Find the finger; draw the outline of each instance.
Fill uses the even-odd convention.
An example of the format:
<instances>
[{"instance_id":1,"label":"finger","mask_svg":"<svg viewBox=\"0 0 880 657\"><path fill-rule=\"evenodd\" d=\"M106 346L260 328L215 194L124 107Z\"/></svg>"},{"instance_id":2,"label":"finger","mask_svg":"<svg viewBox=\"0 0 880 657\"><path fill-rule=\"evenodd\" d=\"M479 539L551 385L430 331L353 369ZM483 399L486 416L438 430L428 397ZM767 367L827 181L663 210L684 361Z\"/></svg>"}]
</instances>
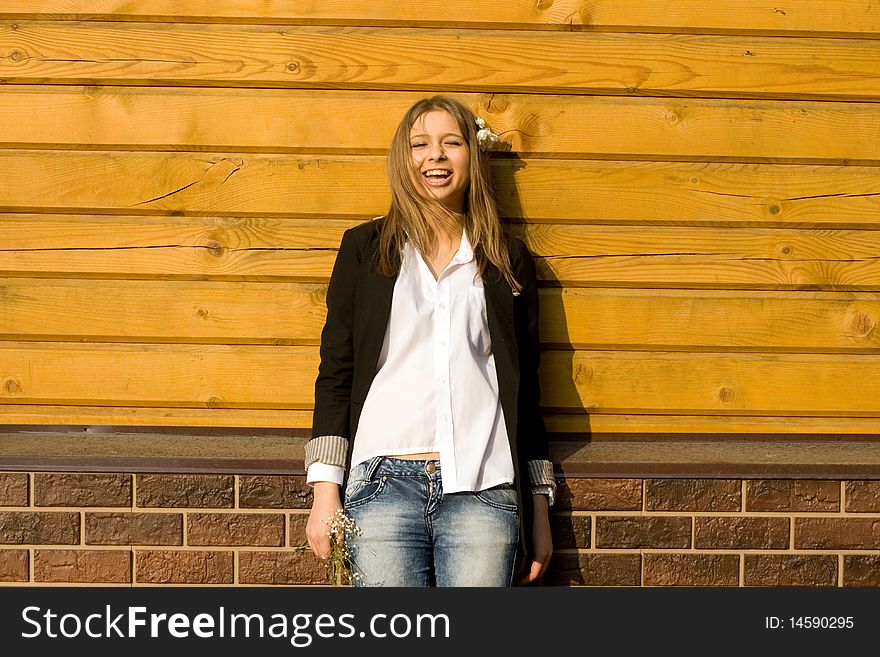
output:
<instances>
[{"instance_id":1,"label":"finger","mask_svg":"<svg viewBox=\"0 0 880 657\"><path fill-rule=\"evenodd\" d=\"M530 584L536 580L540 574L541 563L537 561L532 561L529 566L528 570L520 579L518 583L522 585Z\"/></svg>"}]
</instances>

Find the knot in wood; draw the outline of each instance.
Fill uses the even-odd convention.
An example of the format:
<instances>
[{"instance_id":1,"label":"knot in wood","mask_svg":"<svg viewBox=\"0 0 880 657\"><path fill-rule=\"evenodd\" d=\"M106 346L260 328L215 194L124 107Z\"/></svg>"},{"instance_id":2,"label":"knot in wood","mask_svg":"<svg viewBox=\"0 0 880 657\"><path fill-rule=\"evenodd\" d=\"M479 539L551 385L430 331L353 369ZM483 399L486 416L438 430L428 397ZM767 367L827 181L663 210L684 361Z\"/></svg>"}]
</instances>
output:
<instances>
[{"instance_id":1,"label":"knot in wood","mask_svg":"<svg viewBox=\"0 0 880 657\"><path fill-rule=\"evenodd\" d=\"M778 215L781 211L781 209L779 205L773 204L768 207L768 212L773 215Z\"/></svg>"},{"instance_id":2,"label":"knot in wood","mask_svg":"<svg viewBox=\"0 0 880 657\"><path fill-rule=\"evenodd\" d=\"M222 407L223 403L223 399L217 396L212 396L208 398L206 403L207 407L212 408L217 408Z\"/></svg>"},{"instance_id":3,"label":"knot in wood","mask_svg":"<svg viewBox=\"0 0 880 657\"><path fill-rule=\"evenodd\" d=\"M287 64L287 70L290 72L295 72L299 70L299 65L295 62L291 62Z\"/></svg>"},{"instance_id":4,"label":"knot in wood","mask_svg":"<svg viewBox=\"0 0 880 657\"><path fill-rule=\"evenodd\" d=\"M205 247L211 256L219 257L223 255L225 251L225 247L218 242L213 240L206 241Z\"/></svg>"},{"instance_id":5,"label":"knot in wood","mask_svg":"<svg viewBox=\"0 0 880 657\"><path fill-rule=\"evenodd\" d=\"M22 60L24 56L22 52L18 50L12 50L9 55L10 60L14 62L18 62Z\"/></svg>"},{"instance_id":6,"label":"knot in wood","mask_svg":"<svg viewBox=\"0 0 880 657\"><path fill-rule=\"evenodd\" d=\"M789 245L781 245L779 249L779 251L782 255L787 256L791 255L793 251L793 248Z\"/></svg>"},{"instance_id":7,"label":"knot in wood","mask_svg":"<svg viewBox=\"0 0 880 657\"><path fill-rule=\"evenodd\" d=\"M860 310L851 310L848 314L846 324L846 335L852 338L863 339L869 336L872 332L876 325L876 319L868 313Z\"/></svg>"},{"instance_id":8,"label":"knot in wood","mask_svg":"<svg viewBox=\"0 0 880 657\"><path fill-rule=\"evenodd\" d=\"M575 372L574 381L577 385L582 385L591 381L593 377L593 373L592 369L589 365L581 363L577 365Z\"/></svg>"},{"instance_id":9,"label":"knot in wood","mask_svg":"<svg viewBox=\"0 0 880 657\"><path fill-rule=\"evenodd\" d=\"M735 397L735 393L733 389L728 387L721 387L718 392L718 397L720 401L725 402L729 402L733 401Z\"/></svg>"},{"instance_id":10,"label":"knot in wood","mask_svg":"<svg viewBox=\"0 0 880 657\"><path fill-rule=\"evenodd\" d=\"M21 392L21 386L18 380L11 379L7 379L4 384L6 392L12 394Z\"/></svg>"},{"instance_id":11,"label":"knot in wood","mask_svg":"<svg viewBox=\"0 0 880 657\"><path fill-rule=\"evenodd\" d=\"M197 316L201 318L201 319L205 319L208 317L209 313L207 309L202 307L198 307L196 311Z\"/></svg>"}]
</instances>

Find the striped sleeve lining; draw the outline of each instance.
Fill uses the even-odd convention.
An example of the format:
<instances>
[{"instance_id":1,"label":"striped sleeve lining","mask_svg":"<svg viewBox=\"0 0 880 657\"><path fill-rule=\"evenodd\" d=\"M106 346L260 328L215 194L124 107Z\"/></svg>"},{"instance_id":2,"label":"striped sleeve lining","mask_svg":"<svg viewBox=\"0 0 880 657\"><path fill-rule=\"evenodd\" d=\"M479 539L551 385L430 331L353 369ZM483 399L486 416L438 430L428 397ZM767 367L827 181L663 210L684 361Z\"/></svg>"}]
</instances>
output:
<instances>
[{"instance_id":1,"label":"striped sleeve lining","mask_svg":"<svg viewBox=\"0 0 880 657\"><path fill-rule=\"evenodd\" d=\"M340 466L344 468L347 464L348 441L345 437L336 435L327 435L315 437L308 442L305 447L305 460L304 465L307 470L312 463L319 462L328 465Z\"/></svg>"},{"instance_id":2,"label":"striped sleeve lining","mask_svg":"<svg viewBox=\"0 0 880 657\"><path fill-rule=\"evenodd\" d=\"M554 476L552 463L548 460L533 460L528 462L528 467L532 494L544 494L548 496L550 506L554 505L556 490L556 484Z\"/></svg>"}]
</instances>

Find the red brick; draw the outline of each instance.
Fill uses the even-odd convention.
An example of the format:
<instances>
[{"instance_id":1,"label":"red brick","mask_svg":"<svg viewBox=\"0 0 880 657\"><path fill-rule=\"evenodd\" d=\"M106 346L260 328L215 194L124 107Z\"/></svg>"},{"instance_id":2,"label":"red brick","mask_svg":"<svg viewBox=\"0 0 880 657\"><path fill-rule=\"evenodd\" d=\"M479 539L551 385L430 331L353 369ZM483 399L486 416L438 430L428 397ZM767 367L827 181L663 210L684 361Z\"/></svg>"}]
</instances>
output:
<instances>
[{"instance_id":1,"label":"red brick","mask_svg":"<svg viewBox=\"0 0 880 657\"><path fill-rule=\"evenodd\" d=\"M85 543L96 545L182 545L183 531L183 519L181 514L101 512L86 513L85 530Z\"/></svg>"},{"instance_id":2,"label":"red brick","mask_svg":"<svg viewBox=\"0 0 880 657\"><path fill-rule=\"evenodd\" d=\"M34 579L41 582L86 583L131 583L131 552L127 550L34 550Z\"/></svg>"},{"instance_id":3,"label":"red brick","mask_svg":"<svg viewBox=\"0 0 880 657\"><path fill-rule=\"evenodd\" d=\"M880 519L862 518L795 518L795 539L794 544L796 549L880 549Z\"/></svg>"},{"instance_id":4,"label":"red brick","mask_svg":"<svg viewBox=\"0 0 880 657\"><path fill-rule=\"evenodd\" d=\"M695 517L694 548L701 549L785 549L789 546L790 519L781 517Z\"/></svg>"},{"instance_id":5,"label":"red brick","mask_svg":"<svg viewBox=\"0 0 880 657\"><path fill-rule=\"evenodd\" d=\"M596 518L596 548L689 548L691 544L691 517L628 517L605 516Z\"/></svg>"},{"instance_id":6,"label":"red brick","mask_svg":"<svg viewBox=\"0 0 880 657\"><path fill-rule=\"evenodd\" d=\"M843 586L877 587L880 586L880 555L846 555L843 557L844 563Z\"/></svg>"},{"instance_id":7,"label":"red brick","mask_svg":"<svg viewBox=\"0 0 880 657\"><path fill-rule=\"evenodd\" d=\"M137 583L169 584L232 584L234 580L234 559L232 551L183 551L161 550L138 550L135 555Z\"/></svg>"},{"instance_id":8,"label":"red brick","mask_svg":"<svg viewBox=\"0 0 880 657\"><path fill-rule=\"evenodd\" d=\"M25 473L0 473L0 506L28 506L28 475Z\"/></svg>"},{"instance_id":9,"label":"red brick","mask_svg":"<svg viewBox=\"0 0 880 657\"><path fill-rule=\"evenodd\" d=\"M147 475L138 475L136 480L137 502L138 507L156 508L232 508L234 504L234 477L229 475L185 474L180 475L162 474L149 474Z\"/></svg>"},{"instance_id":10,"label":"red brick","mask_svg":"<svg viewBox=\"0 0 880 657\"><path fill-rule=\"evenodd\" d=\"M845 495L846 501L845 510L848 512L880 512L880 481L849 481L845 483Z\"/></svg>"},{"instance_id":11,"label":"red brick","mask_svg":"<svg viewBox=\"0 0 880 657\"><path fill-rule=\"evenodd\" d=\"M274 508L297 509L310 509L312 502L312 490L305 482L305 476L239 476L239 507L244 508Z\"/></svg>"},{"instance_id":12,"label":"red brick","mask_svg":"<svg viewBox=\"0 0 880 657\"><path fill-rule=\"evenodd\" d=\"M9 544L78 544L80 540L80 518L79 513L73 512L0 512L0 543Z\"/></svg>"},{"instance_id":13,"label":"red brick","mask_svg":"<svg viewBox=\"0 0 880 657\"><path fill-rule=\"evenodd\" d=\"M604 479L582 478L566 478L559 481L555 506L554 510L584 510L607 511L617 510L626 511L637 511L642 509L642 485L640 479Z\"/></svg>"},{"instance_id":14,"label":"red brick","mask_svg":"<svg viewBox=\"0 0 880 657\"><path fill-rule=\"evenodd\" d=\"M190 513L188 517L188 544L195 546L248 546L281 547L284 543L284 514L201 513Z\"/></svg>"},{"instance_id":15,"label":"red brick","mask_svg":"<svg viewBox=\"0 0 880 657\"><path fill-rule=\"evenodd\" d=\"M576 554L555 552L544 578L544 584L548 586L639 586L641 582L641 556L637 554Z\"/></svg>"},{"instance_id":16,"label":"red brick","mask_svg":"<svg viewBox=\"0 0 880 657\"><path fill-rule=\"evenodd\" d=\"M589 548L591 543L590 537L591 529L591 518L587 516L575 516L567 515L561 516L553 515L551 519L551 528L554 548Z\"/></svg>"},{"instance_id":17,"label":"red brick","mask_svg":"<svg viewBox=\"0 0 880 657\"><path fill-rule=\"evenodd\" d=\"M739 555L719 554L708 555L702 554L644 554L644 585L649 586L737 586L739 582Z\"/></svg>"},{"instance_id":18,"label":"red brick","mask_svg":"<svg viewBox=\"0 0 880 657\"><path fill-rule=\"evenodd\" d=\"M329 561L320 560L309 550L297 550L295 551L275 551L271 552L243 551L239 553L239 584L261 584L265 585L280 584L329 584Z\"/></svg>"},{"instance_id":19,"label":"red brick","mask_svg":"<svg viewBox=\"0 0 880 657\"><path fill-rule=\"evenodd\" d=\"M775 555L746 554L744 558L744 585L749 586L836 586L838 581L838 558L834 555Z\"/></svg>"},{"instance_id":20,"label":"red brick","mask_svg":"<svg viewBox=\"0 0 880 657\"><path fill-rule=\"evenodd\" d=\"M95 507L131 507L131 476L126 474L87 474L65 473L36 473L34 477L34 506Z\"/></svg>"},{"instance_id":21,"label":"red brick","mask_svg":"<svg viewBox=\"0 0 880 657\"><path fill-rule=\"evenodd\" d=\"M802 512L821 512L838 511L840 507L840 486L838 481L814 480L757 480L746 482L746 511Z\"/></svg>"},{"instance_id":22,"label":"red brick","mask_svg":"<svg viewBox=\"0 0 880 657\"><path fill-rule=\"evenodd\" d=\"M646 510L655 511L739 511L741 507L741 481L731 479L651 479L646 481Z\"/></svg>"},{"instance_id":23,"label":"red brick","mask_svg":"<svg viewBox=\"0 0 880 657\"><path fill-rule=\"evenodd\" d=\"M28 551L21 549L8 549L4 550L0 550L0 582L27 582L29 578L28 555Z\"/></svg>"}]
</instances>

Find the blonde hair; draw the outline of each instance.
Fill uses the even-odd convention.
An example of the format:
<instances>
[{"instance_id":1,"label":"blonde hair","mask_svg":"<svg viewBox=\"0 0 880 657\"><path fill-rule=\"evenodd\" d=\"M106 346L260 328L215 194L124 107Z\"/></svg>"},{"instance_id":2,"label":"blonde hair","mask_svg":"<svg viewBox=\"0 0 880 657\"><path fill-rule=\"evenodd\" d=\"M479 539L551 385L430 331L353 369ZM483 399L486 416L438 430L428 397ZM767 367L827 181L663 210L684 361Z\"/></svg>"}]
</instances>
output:
<instances>
[{"instance_id":1,"label":"blonde hair","mask_svg":"<svg viewBox=\"0 0 880 657\"><path fill-rule=\"evenodd\" d=\"M481 278L489 263L493 264L515 292L522 291L522 286L514 279L508 251L509 238L500 220L489 171L489 156L478 146L476 118L472 111L458 101L444 95L437 95L417 101L411 106L399 124L390 144L387 160L387 172L392 196L390 207L379 227L380 236L378 266L379 271L386 276L393 276L399 271L401 251L408 238L422 253L431 253L437 245L437 228L453 228L459 217L429 194L413 164L410 148L410 131L420 116L431 111L447 111L456 122L466 142L470 156L470 182L464 209L464 228L473 249Z\"/></svg>"}]
</instances>

